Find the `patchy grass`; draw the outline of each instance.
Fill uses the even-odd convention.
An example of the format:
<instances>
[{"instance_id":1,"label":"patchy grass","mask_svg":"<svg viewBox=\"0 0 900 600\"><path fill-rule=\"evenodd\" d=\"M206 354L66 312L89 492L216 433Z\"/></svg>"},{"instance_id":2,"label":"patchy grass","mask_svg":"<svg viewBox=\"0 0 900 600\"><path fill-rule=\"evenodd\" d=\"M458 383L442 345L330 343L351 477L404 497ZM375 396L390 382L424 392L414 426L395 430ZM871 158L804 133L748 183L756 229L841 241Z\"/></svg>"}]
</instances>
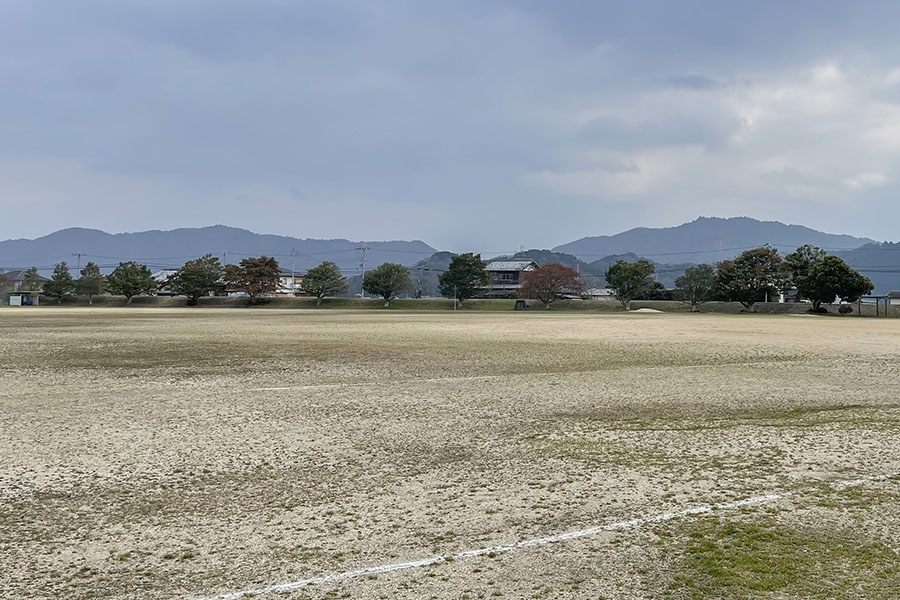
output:
<instances>
[{"instance_id":1,"label":"patchy grass","mask_svg":"<svg viewBox=\"0 0 900 600\"><path fill-rule=\"evenodd\" d=\"M729 518L700 520L686 523L679 533L686 537L681 556L672 567L673 579L667 591L666 598L698 600L717 598L740 599L763 598L796 598L829 600L835 598L892 598L900 596L900 563L897 552L880 541L861 539L851 531L835 531L822 528L796 528L779 524L775 518L761 516L755 520Z\"/></svg>"},{"instance_id":2,"label":"patchy grass","mask_svg":"<svg viewBox=\"0 0 900 600\"><path fill-rule=\"evenodd\" d=\"M781 489L898 469L900 406L894 384L900 377L900 321L840 319L550 311L275 310L260 309L174 308L0 309L0 596L42 599L158 599L196 596L462 551ZM524 598L657 599L668 589L666 562L681 560L682 537L648 540L637 531L434 566L423 569L298 591L308 598ZM897 549L900 506L886 483L878 496L813 494L793 510ZM778 521L799 545L818 549L816 530L801 522ZM846 577L865 579L850 563ZM762 536L754 547L777 543Z\"/></svg>"}]
</instances>

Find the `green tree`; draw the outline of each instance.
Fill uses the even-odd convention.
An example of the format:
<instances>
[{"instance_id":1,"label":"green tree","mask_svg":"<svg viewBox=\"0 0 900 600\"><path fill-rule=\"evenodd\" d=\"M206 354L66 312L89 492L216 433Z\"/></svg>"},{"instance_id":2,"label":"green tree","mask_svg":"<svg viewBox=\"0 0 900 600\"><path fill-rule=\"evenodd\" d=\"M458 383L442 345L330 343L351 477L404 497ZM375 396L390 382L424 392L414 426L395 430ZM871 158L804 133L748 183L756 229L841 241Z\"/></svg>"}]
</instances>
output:
<instances>
[{"instance_id":1,"label":"green tree","mask_svg":"<svg viewBox=\"0 0 900 600\"><path fill-rule=\"evenodd\" d=\"M675 279L675 289L678 298L690 305L693 312L699 312L701 304L711 299L715 285L715 274L711 265L702 264L687 268L684 274Z\"/></svg>"},{"instance_id":2,"label":"green tree","mask_svg":"<svg viewBox=\"0 0 900 600\"><path fill-rule=\"evenodd\" d=\"M652 262L642 258L636 262L630 263L620 260L608 267L605 276L607 284L613 289L615 297L620 301L626 310L630 310L632 300L654 288L654 282L650 276L656 271Z\"/></svg>"},{"instance_id":3,"label":"green tree","mask_svg":"<svg viewBox=\"0 0 900 600\"><path fill-rule=\"evenodd\" d=\"M208 295L220 289L223 284L224 270L218 258L209 253L199 258L188 261L179 269L170 275L167 280L168 286L177 294L187 296L187 305L196 305L200 297Z\"/></svg>"},{"instance_id":4,"label":"green tree","mask_svg":"<svg viewBox=\"0 0 900 600\"><path fill-rule=\"evenodd\" d=\"M55 265L51 279L44 284L44 294L54 299L59 303L64 299L69 297L75 293L75 282L70 273L67 264L63 261Z\"/></svg>"},{"instance_id":5,"label":"green tree","mask_svg":"<svg viewBox=\"0 0 900 600\"><path fill-rule=\"evenodd\" d=\"M303 280L302 289L316 298L316 305L319 306L324 297L337 294L344 292L348 289L347 279L342 275L338 266L334 262L326 261L317 266L309 270Z\"/></svg>"},{"instance_id":6,"label":"green tree","mask_svg":"<svg viewBox=\"0 0 900 600\"><path fill-rule=\"evenodd\" d=\"M874 287L872 281L851 268L845 261L836 256L827 256L812 263L806 277L805 290L805 297L813 303L813 310L818 311L823 303L832 303L837 297L846 302L853 302L857 300L863 295L870 293Z\"/></svg>"},{"instance_id":7,"label":"green tree","mask_svg":"<svg viewBox=\"0 0 900 600\"><path fill-rule=\"evenodd\" d=\"M717 290L726 300L740 302L747 310L751 310L754 304L775 296L783 290L789 275L789 269L775 248L765 246L746 251L733 260L719 262L715 278Z\"/></svg>"},{"instance_id":8,"label":"green tree","mask_svg":"<svg viewBox=\"0 0 900 600\"><path fill-rule=\"evenodd\" d=\"M363 282L363 289L370 293L383 297L385 301L385 307L389 307L391 301L401 292L411 287L410 274L409 269L405 266L393 263L384 263L378 267L366 273Z\"/></svg>"},{"instance_id":9,"label":"green tree","mask_svg":"<svg viewBox=\"0 0 900 600\"><path fill-rule=\"evenodd\" d=\"M92 304L92 300L94 296L102 294L105 287L105 278L103 277L97 264L93 262L88 262L80 272L80 276L76 283L76 287L77 293L87 297L89 304Z\"/></svg>"},{"instance_id":10,"label":"green tree","mask_svg":"<svg viewBox=\"0 0 900 600\"><path fill-rule=\"evenodd\" d=\"M580 294L583 288L576 270L557 263L550 263L542 266L532 271L527 271L522 274L522 283L518 295L522 298L534 298L540 300L548 310L552 304L562 293Z\"/></svg>"},{"instance_id":11,"label":"green tree","mask_svg":"<svg viewBox=\"0 0 900 600\"><path fill-rule=\"evenodd\" d=\"M456 298L461 302L474 297L483 291L488 283L488 276L485 270L486 263L482 260L480 254L465 253L454 256L451 260L448 270L440 274L438 279L440 292L444 297Z\"/></svg>"},{"instance_id":12,"label":"green tree","mask_svg":"<svg viewBox=\"0 0 900 600\"><path fill-rule=\"evenodd\" d=\"M157 282L152 278L152 273L148 267L132 261L121 262L107 278L107 287L112 294L125 296L130 306L135 295L152 295L158 288Z\"/></svg>"},{"instance_id":13,"label":"green tree","mask_svg":"<svg viewBox=\"0 0 900 600\"><path fill-rule=\"evenodd\" d=\"M255 258L244 258L238 266L233 264L225 266L225 279L228 284L247 294L250 302L254 304L260 301L261 296L276 291L280 276L280 268L275 258L266 256Z\"/></svg>"},{"instance_id":14,"label":"green tree","mask_svg":"<svg viewBox=\"0 0 900 600\"><path fill-rule=\"evenodd\" d=\"M813 291L809 277L811 268L816 264L822 261L827 255L825 251L817 247L809 245L805 245L798 248L792 253L785 256L785 262L790 273L790 280L797 289L799 297L812 301L811 295ZM815 310L820 306L813 301Z\"/></svg>"},{"instance_id":15,"label":"green tree","mask_svg":"<svg viewBox=\"0 0 900 600\"><path fill-rule=\"evenodd\" d=\"M33 266L27 270L24 276L22 287L22 291L40 292L43 288L44 281L39 274L37 268Z\"/></svg>"}]
</instances>

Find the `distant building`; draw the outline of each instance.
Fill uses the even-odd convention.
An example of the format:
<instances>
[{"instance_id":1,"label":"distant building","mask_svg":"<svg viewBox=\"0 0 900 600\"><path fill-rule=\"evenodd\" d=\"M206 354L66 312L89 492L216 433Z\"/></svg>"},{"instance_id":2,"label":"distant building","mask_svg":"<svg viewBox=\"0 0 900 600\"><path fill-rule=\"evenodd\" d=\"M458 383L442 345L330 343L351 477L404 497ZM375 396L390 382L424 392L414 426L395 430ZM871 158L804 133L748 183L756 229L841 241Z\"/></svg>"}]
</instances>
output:
<instances>
[{"instance_id":1,"label":"distant building","mask_svg":"<svg viewBox=\"0 0 900 600\"><path fill-rule=\"evenodd\" d=\"M778 302L781 303L809 303L806 301L800 297L799 291L796 286L791 286L780 292Z\"/></svg>"},{"instance_id":2,"label":"distant building","mask_svg":"<svg viewBox=\"0 0 900 600\"><path fill-rule=\"evenodd\" d=\"M276 290L276 295L298 295L302 290L303 276L289 270L282 269L280 274L278 287Z\"/></svg>"},{"instance_id":3,"label":"distant building","mask_svg":"<svg viewBox=\"0 0 900 600\"><path fill-rule=\"evenodd\" d=\"M157 295L164 296L171 296L178 295L168 287L168 280L169 276L177 272L177 269L163 269L152 274L152 278L156 281L158 286L157 291Z\"/></svg>"},{"instance_id":4,"label":"distant building","mask_svg":"<svg viewBox=\"0 0 900 600\"><path fill-rule=\"evenodd\" d=\"M583 296L593 300L615 300L614 290L610 288L591 288L584 291Z\"/></svg>"},{"instance_id":5,"label":"distant building","mask_svg":"<svg viewBox=\"0 0 900 600\"><path fill-rule=\"evenodd\" d=\"M540 267L535 261L530 259L518 259L516 260L497 260L489 262L485 268L488 275L488 287L485 295L489 298L505 298L516 294L521 286L521 273L532 271Z\"/></svg>"},{"instance_id":6,"label":"distant building","mask_svg":"<svg viewBox=\"0 0 900 600\"><path fill-rule=\"evenodd\" d=\"M11 292L34 292L40 290L30 290L24 289L24 283L27 272L26 270L14 270L0 273L0 290ZM38 279L42 285L49 280L38 275Z\"/></svg>"},{"instance_id":7,"label":"distant building","mask_svg":"<svg viewBox=\"0 0 900 600\"><path fill-rule=\"evenodd\" d=\"M888 303L893 306L894 305L900 305L900 291L889 291L887 294Z\"/></svg>"}]
</instances>

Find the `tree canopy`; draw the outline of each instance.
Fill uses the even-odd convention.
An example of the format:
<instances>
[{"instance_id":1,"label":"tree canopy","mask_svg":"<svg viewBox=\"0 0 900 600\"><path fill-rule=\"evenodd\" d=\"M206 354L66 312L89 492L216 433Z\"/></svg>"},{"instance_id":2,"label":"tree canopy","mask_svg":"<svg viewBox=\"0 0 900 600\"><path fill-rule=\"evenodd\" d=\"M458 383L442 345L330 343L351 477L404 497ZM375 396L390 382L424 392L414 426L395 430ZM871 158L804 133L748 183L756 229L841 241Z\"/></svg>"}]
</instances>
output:
<instances>
[{"instance_id":1,"label":"tree canopy","mask_svg":"<svg viewBox=\"0 0 900 600\"><path fill-rule=\"evenodd\" d=\"M275 258L266 256L255 258L244 258L239 265L230 264L225 267L225 279L228 285L247 294L251 303L258 303L261 295L273 292L277 289L280 275L280 268Z\"/></svg>"},{"instance_id":2,"label":"tree canopy","mask_svg":"<svg viewBox=\"0 0 900 600\"><path fill-rule=\"evenodd\" d=\"M218 258L209 253L197 259L188 261L179 269L168 277L167 282L168 286L176 293L187 297L189 305L196 305L200 297L206 296L219 290L223 285L224 270Z\"/></svg>"},{"instance_id":3,"label":"tree canopy","mask_svg":"<svg viewBox=\"0 0 900 600\"><path fill-rule=\"evenodd\" d=\"M719 262L715 279L717 290L726 300L739 302L749 311L755 303L774 297L783 290L788 278L789 270L776 249L768 246L764 246L743 252L736 259Z\"/></svg>"},{"instance_id":4,"label":"tree canopy","mask_svg":"<svg viewBox=\"0 0 900 600\"><path fill-rule=\"evenodd\" d=\"M527 271L522 274L522 282L518 294L521 298L533 298L541 301L549 309L552 303L563 293L580 294L582 290L582 285L577 271L558 263L550 263L542 266L532 271Z\"/></svg>"},{"instance_id":5,"label":"tree canopy","mask_svg":"<svg viewBox=\"0 0 900 600\"><path fill-rule=\"evenodd\" d=\"M63 261L56 264L50 280L45 283L43 293L48 296L55 299L58 303L74 294L76 287L75 281L72 277L66 262Z\"/></svg>"},{"instance_id":6,"label":"tree canopy","mask_svg":"<svg viewBox=\"0 0 900 600\"><path fill-rule=\"evenodd\" d=\"M91 261L86 264L80 271L80 276L76 283L76 289L78 294L87 297L89 304L92 304L93 297L103 293L105 286L105 278L103 277L97 264Z\"/></svg>"},{"instance_id":7,"label":"tree canopy","mask_svg":"<svg viewBox=\"0 0 900 600\"><path fill-rule=\"evenodd\" d=\"M152 273L148 267L132 261L121 262L107 278L107 287L112 294L122 295L126 297L127 304L131 304L134 296L152 294L157 290L158 284L152 277Z\"/></svg>"},{"instance_id":8,"label":"tree canopy","mask_svg":"<svg viewBox=\"0 0 900 600\"><path fill-rule=\"evenodd\" d=\"M482 260L480 254L464 253L453 257L447 271L441 273L438 279L440 292L444 297L453 298L463 301L472 298L482 292L488 284L488 276L485 270L486 263Z\"/></svg>"},{"instance_id":9,"label":"tree canopy","mask_svg":"<svg viewBox=\"0 0 900 600\"><path fill-rule=\"evenodd\" d=\"M857 300L861 296L872 291L873 285L871 281L854 270L839 257L829 255L822 249L806 244L784 258L790 270L791 280L796 287L800 297L808 300L812 303L814 311L819 311L823 303L831 303L837 298L849 302Z\"/></svg>"},{"instance_id":10,"label":"tree canopy","mask_svg":"<svg viewBox=\"0 0 900 600\"><path fill-rule=\"evenodd\" d=\"M382 297L385 302L385 307L389 307L391 301L401 292L411 287L410 274L409 269L405 266L393 263L384 263L378 267L366 273L363 282L363 289L368 292Z\"/></svg>"},{"instance_id":11,"label":"tree canopy","mask_svg":"<svg viewBox=\"0 0 900 600\"><path fill-rule=\"evenodd\" d=\"M342 274L338 266L334 262L326 261L316 267L309 269L303 280L302 286L304 291L316 298L316 305L319 306L323 298L344 292L348 289L347 279Z\"/></svg>"},{"instance_id":12,"label":"tree canopy","mask_svg":"<svg viewBox=\"0 0 900 600\"><path fill-rule=\"evenodd\" d=\"M715 285L715 274L711 265L705 264L700 264L688 268L683 275L675 279L675 290L679 299L690 304L693 311L698 312L701 304L711 299Z\"/></svg>"},{"instance_id":13,"label":"tree canopy","mask_svg":"<svg viewBox=\"0 0 900 600\"><path fill-rule=\"evenodd\" d=\"M832 303L837 298L845 302L854 302L862 296L871 292L873 288L872 281L851 268L844 260L836 256L826 256L820 260L814 261L810 267L804 287L804 296L812 302L814 310L818 310L823 303Z\"/></svg>"},{"instance_id":14,"label":"tree canopy","mask_svg":"<svg viewBox=\"0 0 900 600\"><path fill-rule=\"evenodd\" d=\"M813 263L820 261L827 256L827 252L817 247L808 244L799 247L793 252L785 256L784 259L791 274L793 283L799 287L802 279L807 276Z\"/></svg>"},{"instance_id":15,"label":"tree canopy","mask_svg":"<svg viewBox=\"0 0 900 600\"><path fill-rule=\"evenodd\" d=\"M630 310L632 300L641 294L653 289L654 283L651 276L655 271L654 265L648 260L643 258L631 263L619 260L608 267L605 277L607 284L613 289L615 297L622 303L626 310Z\"/></svg>"},{"instance_id":16,"label":"tree canopy","mask_svg":"<svg viewBox=\"0 0 900 600\"><path fill-rule=\"evenodd\" d=\"M44 283L38 272L37 267L33 266L27 270L24 276L22 287L23 291L41 292Z\"/></svg>"}]
</instances>

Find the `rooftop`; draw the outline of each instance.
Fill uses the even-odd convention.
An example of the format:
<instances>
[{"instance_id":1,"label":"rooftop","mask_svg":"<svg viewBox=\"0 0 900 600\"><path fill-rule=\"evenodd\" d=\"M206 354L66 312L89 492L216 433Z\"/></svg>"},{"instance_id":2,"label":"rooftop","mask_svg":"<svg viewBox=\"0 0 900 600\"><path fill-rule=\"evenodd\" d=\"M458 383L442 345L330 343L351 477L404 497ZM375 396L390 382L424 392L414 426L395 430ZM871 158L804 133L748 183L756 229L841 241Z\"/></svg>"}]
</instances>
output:
<instances>
[{"instance_id":1,"label":"rooftop","mask_svg":"<svg viewBox=\"0 0 900 600\"><path fill-rule=\"evenodd\" d=\"M11 270L13 271L0 272L0 279L12 282L23 282L27 273L27 270ZM48 279L38 275L38 281L48 281Z\"/></svg>"},{"instance_id":2,"label":"rooftop","mask_svg":"<svg viewBox=\"0 0 900 600\"><path fill-rule=\"evenodd\" d=\"M486 271L523 271L532 268L538 267L538 264L534 261L530 259L520 259L518 260L499 260L491 261L485 268Z\"/></svg>"}]
</instances>

